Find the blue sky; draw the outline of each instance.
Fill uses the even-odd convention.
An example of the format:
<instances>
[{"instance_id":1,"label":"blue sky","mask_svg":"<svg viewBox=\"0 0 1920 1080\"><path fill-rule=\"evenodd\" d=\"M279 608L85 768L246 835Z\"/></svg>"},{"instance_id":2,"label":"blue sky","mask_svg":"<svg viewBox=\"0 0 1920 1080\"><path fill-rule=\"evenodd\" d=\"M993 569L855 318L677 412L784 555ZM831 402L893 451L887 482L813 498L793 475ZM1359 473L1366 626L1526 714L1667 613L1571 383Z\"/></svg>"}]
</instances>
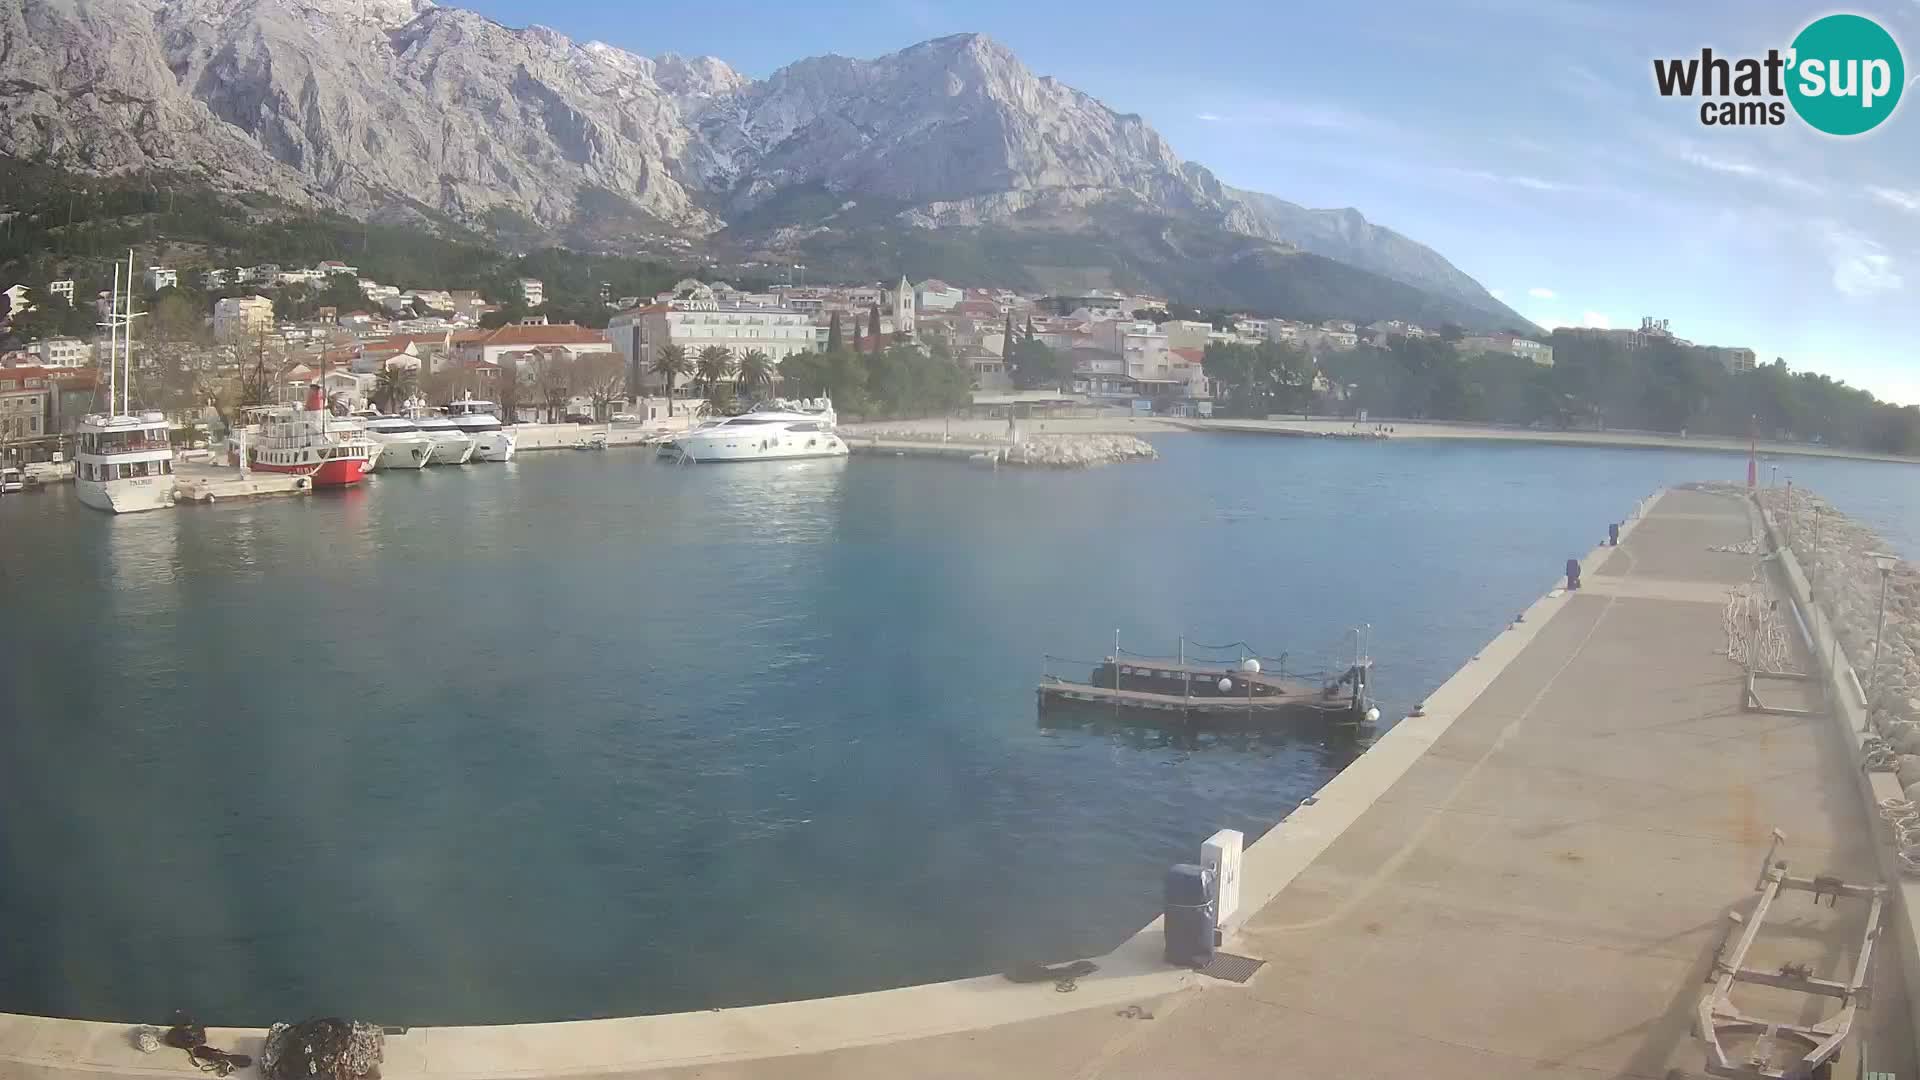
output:
<instances>
[{"instance_id":1,"label":"blue sky","mask_svg":"<svg viewBox=\"0 0 1920 1080\"><path fill-rule=\"evenodd\" d=\"M1095 6L901 0L822 7L788 2L635 6L610 0L470 0L466 5L512 26L537 21L582 40L598 39L641 53L713 54L754 77L808 54L876 55L940 34L980 30L1007 44L1032 67L1150 120L1183 156L1204 163L1228 182L1315 206L1349 206L1434 248L1542 325L1636 325L1643 314L1671 319L1675 332L1701 343L1739 345L1862 385L1891 400L1920 404L1920 363L1913 358L1915 295L1920 288L1920 89L1877 131L1854 139L1828 139L1790 119L1785 127L1710 128L1699 124L1697 105L1652 91L1651 59L1695 55L1703 45L1737 57L1785 47L1806 22L1836 9L1872 16L1904 43L1911 80L1920 69L1920 1L1876 0L1841 9L1772 0L1481 0L1336 4L1199 2L1172 6L1117 0Z\"/></svg>"}]
</instances>

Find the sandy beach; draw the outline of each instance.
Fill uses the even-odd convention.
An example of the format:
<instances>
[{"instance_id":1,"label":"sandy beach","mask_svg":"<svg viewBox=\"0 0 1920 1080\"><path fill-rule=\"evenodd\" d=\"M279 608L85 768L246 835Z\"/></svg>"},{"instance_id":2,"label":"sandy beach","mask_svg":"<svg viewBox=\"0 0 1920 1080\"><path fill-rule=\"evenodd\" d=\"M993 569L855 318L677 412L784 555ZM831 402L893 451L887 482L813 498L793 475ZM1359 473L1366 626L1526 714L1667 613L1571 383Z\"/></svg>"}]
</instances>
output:
<instances>
[{"instance_id":1,"label":"sandy beach","mask_svg":"<svg viewBox=\"0 0 1920 1080\"><path fill-rule=\"evenodd\" d=\"M1143 436L1194 431L1238 432L1298 437L1345 435L1371 429L1373 422L1357 426L1349 419L1192 420L1157 417L1134 417L1117 411L1109 415L1022 420L1022 431L1028 434L1126 434ZM1681 436L1649 432L1553 431L1425 421L1382 420L1393 429L1392 439L1498 440L1544 444L1682 449L1701 451L1746 452L1747 440L1715 436ZM955 441L997 443L1006 441L1006 420L929 418L917 420L874 421L841 425L849 436L888 439L940 440L949 433ZM1764 455L1791 455L1920 464L1920 459L1850 449L1762 440L1757 446Z\"/></svg>"}]
</instances>

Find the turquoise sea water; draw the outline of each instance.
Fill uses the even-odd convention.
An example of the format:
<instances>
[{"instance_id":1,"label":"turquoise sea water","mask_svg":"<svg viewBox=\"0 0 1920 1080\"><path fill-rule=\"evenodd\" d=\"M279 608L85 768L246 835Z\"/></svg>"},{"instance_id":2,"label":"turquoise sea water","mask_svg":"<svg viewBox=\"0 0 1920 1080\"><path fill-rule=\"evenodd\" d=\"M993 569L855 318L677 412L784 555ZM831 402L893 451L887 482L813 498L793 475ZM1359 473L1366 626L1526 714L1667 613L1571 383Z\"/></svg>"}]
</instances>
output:
<instances>
[{"instance_id":1,"label":"turquoise sea water","mask_svg":"<svg viewBox=\"0 0 1920 1080\"><path fill-rule=\"evenodd\" d=\"M1163 461L1080 473L1033 473L899 459L671 468L635 452L533 454L510 465L379 474L361 490L111 519L80 506L66 490L0 501L0 1010L157 1021L179 1006L222 1025L333 1013L407 1024L555 1019L734 1005L991 972L1021 960L1104 952L1154 916L1161 872L1220 826L1260 833L1338 770L1356 746L1310 729L1261 738L1185 737L1125 728L1041 728L1032 691L1049 654L1096 660L1112 648L1172 652L1178 639L1249 643L1306 668L1348 655L1353 625L1371 622L1377 691L1394 717L1454 671L1638 500L1663 483L1744 477L1740 455L1463 443L1368 443L1179 434L1158 439ZM1916 473L1902 466L1780 458L1780 470L1878 527L1910 556L1920 547Z\"/></svg>"}]
</instances>

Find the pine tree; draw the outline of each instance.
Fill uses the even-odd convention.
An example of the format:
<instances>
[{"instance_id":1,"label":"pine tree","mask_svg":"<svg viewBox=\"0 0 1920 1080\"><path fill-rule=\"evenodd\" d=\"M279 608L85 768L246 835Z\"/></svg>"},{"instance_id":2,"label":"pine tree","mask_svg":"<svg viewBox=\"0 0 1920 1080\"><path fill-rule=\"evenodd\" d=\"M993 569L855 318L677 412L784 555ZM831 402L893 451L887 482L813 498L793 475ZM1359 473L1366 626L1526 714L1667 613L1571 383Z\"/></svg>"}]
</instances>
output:
<instances>
[{"instance_id":1,"label":"pine tree","mask_svg":"<svg viewBox=\"0 0 1920 1080\"><path fill-rule=\"evenodd\" d=\"M1002 359L1011 361L1014 349L1014 341L1011 316L1009 312L1006 320L1003 340Z\"/></svg>"},{"instance_id":2,"label":"pine tree","mask_svg":"<svg viewBox=\"0 0 1920 1080\"><path fill-rule=\"evenodd\" d=\"M870 340L869 347L876 350L880 349L881 333L881 324L878 303L873 303L870 307L870 311L867 336Z\"/></svg>"},{"instance_id":3,"label":"pine tree","mask_svg":"<svg viewBox=\"0 0 1920 1080\"><path fill-rule=\"evenodd\" d=\"M843 345L840 315L837 311L831 314L829 325L826 352L839 352Z\"/></svg>"},{"instance_id":4,"label":"pine tree","mask_svg":"<svg viewBox=\"0 0 1920 1080\"><path fill-rule=\"evenodd\" d=\"M1032 316L1030 314L1026 321L1024 337L1028 341L1032 341L1036 339L1036 332Z\"/></svg>"}]
</instances>

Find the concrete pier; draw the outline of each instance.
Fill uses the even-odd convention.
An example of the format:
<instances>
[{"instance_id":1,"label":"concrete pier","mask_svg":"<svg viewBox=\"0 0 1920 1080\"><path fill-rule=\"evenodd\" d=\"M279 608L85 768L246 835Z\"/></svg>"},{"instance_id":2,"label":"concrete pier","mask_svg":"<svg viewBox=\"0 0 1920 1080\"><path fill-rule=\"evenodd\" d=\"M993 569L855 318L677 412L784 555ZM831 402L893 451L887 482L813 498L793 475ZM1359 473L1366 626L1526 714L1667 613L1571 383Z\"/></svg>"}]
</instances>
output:
<instances>
[{"instance_id":1,"label":"concrete pier","mask_svg":"<svg viewBox=\"0 0 1920 1080\"><path fill-rule=\"evenodd\" d=\"M1744 672L1725 656L1727 590L1755 577L1757 558L1734 552L1758 527L1745 499L1694 491L1667 491L1626 520L1619 548L1596 548L1582 560L1584 589L1543 595L1402 722L1245 853L1240 923L1227 928L1226 950L1267 962L1245 985L1162 966L1157 919L1111 953L1069 993L987 977L844 997L711 1012L558 1024L420 1029L389 1037L386 1077L699 1077L705 1080L853 1077L1645 1077L1705 1075L1694 1018L1733 911L1747 912L1772 829L1783 830L1793 873L1879 881L1883 826L1869 818L1846 720L1827 713L1822 682L1769 684L1769 703L1811 710L1804 717L1744 710ZM0 1075L45 1080L190 1074L182 1053L133 1050L129 1026L0 1015ZM1860 907L1815 907L1799 894L1779 901L1747 965L1765 970L1804 964L1816 978L1842 977L1859 936ZM1889 933L1877 953L1872 1006L1856 1029L1874 1070L1915 1076L1914 1038L1904 980L1913 944ZM1804 996L1756 986L1739 998L1748 1011L1803 1021L1817 1011ZM214 1030L214 1045L258 1054L260 1032ZM1541 583L1552 583L1565 553L1543 552ZM1855 1049L1833 1075L1854 1077Z\"/></svg>"}]
</instances>

